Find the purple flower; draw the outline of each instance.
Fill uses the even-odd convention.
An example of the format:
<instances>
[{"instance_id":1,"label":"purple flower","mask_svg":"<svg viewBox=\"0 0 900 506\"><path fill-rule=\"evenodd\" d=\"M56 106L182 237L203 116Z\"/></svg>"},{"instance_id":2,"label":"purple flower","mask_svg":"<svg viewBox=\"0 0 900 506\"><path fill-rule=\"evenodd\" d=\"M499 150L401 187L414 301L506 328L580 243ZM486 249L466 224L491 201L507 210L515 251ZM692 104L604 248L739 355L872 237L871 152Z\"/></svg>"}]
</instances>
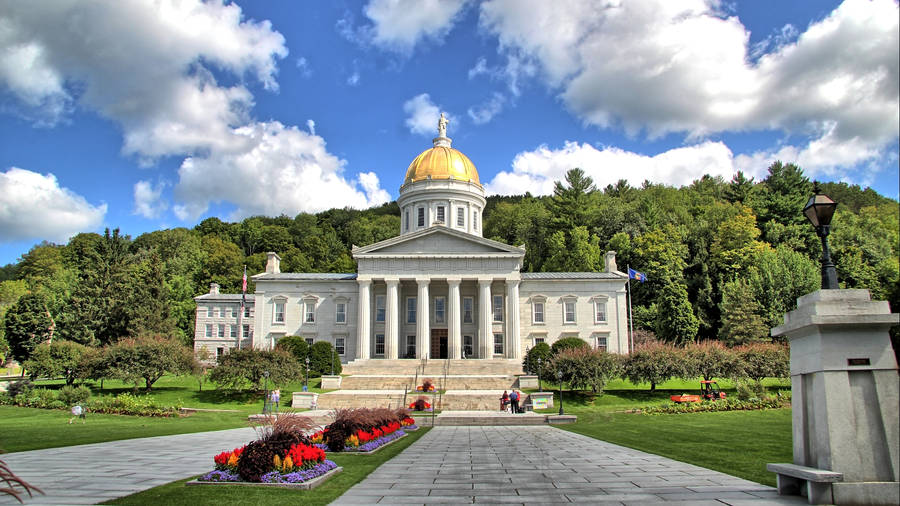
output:
<instances>
[{"instance_id":1,"label":"purple flower","mask_svg":"<svg viewBox=\"0 0 900 506\"><path fill-rule=\"evenodd\" d=\"M260 478L260 482L265 483L279 483L283 482L282 475L277 471L273 471L263 474Z\"/></svg>"},{"instance_id":2,"label":"purple flower","mask_svg":"<svg viewBox=\"0 0 900 506\"><path fill-rule=\"evenodd\" d=\"M210 472L198 479L199 481L218 482L233 482L240 481L240 478L238 474L227 471L221 470L215 470Z\"/></svg>"}]
</instances>

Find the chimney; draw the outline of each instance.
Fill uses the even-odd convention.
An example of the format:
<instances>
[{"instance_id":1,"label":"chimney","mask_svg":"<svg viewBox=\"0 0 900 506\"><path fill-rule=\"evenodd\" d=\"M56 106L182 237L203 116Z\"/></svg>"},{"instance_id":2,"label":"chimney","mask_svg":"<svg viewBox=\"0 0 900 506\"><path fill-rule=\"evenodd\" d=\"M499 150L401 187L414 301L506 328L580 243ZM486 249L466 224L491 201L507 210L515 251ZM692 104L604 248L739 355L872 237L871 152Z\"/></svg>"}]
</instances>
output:
<instances>
[{"instance_id":1,"label":"chimney","mask_svg":"<svg viewBox=\"0 0 900 506\"><path fill-rule=\"evenodd\" d=\"M276 274L280 273L280 262L281 258L277 253L273 252L268 252L267 255L266 273L271 273Z\"/></svg>"},{"instance_id":2,"label":"chimney","mask_svg":"<svg viewBox=\"0 0 900 506\"><path fill-rule=\"evenodd\" d=\"M609 251L605 255L606 272L614 272L618 271L615 258L616 252L614 251Z\"/></svg>"},{"instance_id":3,"label":"chimney","mask_svg":"<svg viewBox=\"0 0 900 506\"><path fill-rule=\"evenodd\" d=\"M209 294L213 295L217 295L221 292L219 292L220 285L217 283L214 283L214 282L210 284L210 287Z\"/></svg>"}]
</instances>

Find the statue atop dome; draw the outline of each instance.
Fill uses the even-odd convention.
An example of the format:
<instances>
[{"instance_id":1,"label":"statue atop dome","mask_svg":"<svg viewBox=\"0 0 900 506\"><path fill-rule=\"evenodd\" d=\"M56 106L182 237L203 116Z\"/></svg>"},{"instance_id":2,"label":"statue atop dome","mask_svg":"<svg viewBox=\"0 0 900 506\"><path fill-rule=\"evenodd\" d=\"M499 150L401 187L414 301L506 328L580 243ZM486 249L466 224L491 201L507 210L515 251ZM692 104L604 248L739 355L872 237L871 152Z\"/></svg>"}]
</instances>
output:
<instances>
[{"instance_id":1,"label":"statue atop dome","mask_svg":"<svg viewBox=\"0 0 900 506\"><path fill-rule=\"evenodd\" d=\"M446 127L449 122L442 111L438 123L438 129L439 137L446 137Z\"/></svg>"}]
</instances>

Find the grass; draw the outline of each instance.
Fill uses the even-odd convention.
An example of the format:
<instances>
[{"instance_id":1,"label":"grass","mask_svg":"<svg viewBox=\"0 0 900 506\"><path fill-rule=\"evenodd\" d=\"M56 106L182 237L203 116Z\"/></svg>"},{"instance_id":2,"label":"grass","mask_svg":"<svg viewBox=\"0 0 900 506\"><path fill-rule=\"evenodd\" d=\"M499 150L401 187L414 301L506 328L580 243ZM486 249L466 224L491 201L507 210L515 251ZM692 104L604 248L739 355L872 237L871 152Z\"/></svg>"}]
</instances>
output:
<instances>
[{"instance_id":1,"label":"grass","mask_svg":"<svg viewBox=\"0 0 900 506\"><path fill-rule=\"evenodd\" d=\"M418 430L372 454L366 455L351 455L329 454L328 458L344 468L342 472L334 476L318 487L308 491L262 487L230 486L226 485L212 486L186 486L187 479L174 482L131 495L106 502L101 504L134 505L181 505L214 504L218 506L231 505L262 505L299 502L305 506L313 506L329 504L351 487L362 480L383 463L392 458L425 434L430 428L423 427ZM210 469L212 469L212 456L210 456Z\"/></svg>"}]
</instances>

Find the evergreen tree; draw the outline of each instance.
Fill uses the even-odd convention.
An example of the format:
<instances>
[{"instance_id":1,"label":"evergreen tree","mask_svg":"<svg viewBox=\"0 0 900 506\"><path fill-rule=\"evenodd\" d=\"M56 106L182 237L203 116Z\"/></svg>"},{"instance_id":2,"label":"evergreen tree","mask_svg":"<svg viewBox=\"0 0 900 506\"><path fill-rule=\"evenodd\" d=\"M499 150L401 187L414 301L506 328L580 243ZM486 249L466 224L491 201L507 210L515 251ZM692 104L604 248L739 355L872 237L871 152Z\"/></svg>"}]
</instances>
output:
<instances>
[{"instance_id":1,"label":"evergreen tree","mask_svg":"<svg viewBox=\"0 0 900 506\"><path fill-rule=\"evenodd\" d=\"M752 176L748 179L742 171L738 171L733 177L729 184L725 187L723 195L724 199L733 203L748 203L752 196L755 187Z\"/></svg>"},{"instance_id":2,"label":"evergreen tree","mask_svg":"<svg viewBox=\"0 0 900 506\"><path fill-rule=\"evenodd\" d=\"M657 301L658 308L655 329L657 336L664 341L680 345L694 341L699 329L699 322L688 299L687 291L684 285L671 279L666 279L663 283Z\"/></svg>"},{"instance_id":3,"label":"evergreen tree","mask_svg":"<svg viewBox=\"0 0 900 506\"><path fill-rule=\"evenodd\" d=\"M754 297L753 293L748 283L743 280L736 280L724 284L721 307L722 320L719 335L720 340L729 346L734 346L756 341L768 340L768 330L763 319L759 314L761 307Z\"/></svg>"},{"instance_id":4,"label":"evergreen tree","mask_svg":"<svg viewBox=\"0 0 900 506\"><path fill-rule=\"evenodd\" d=\"M17 302L11 306L4 316L5 337L9 345L11 356L21 363L27 360L38 345L52 340L56 324L50 316L45 298L39 294L29 293L19 298Z\"/></svg>"}]
</instances>

